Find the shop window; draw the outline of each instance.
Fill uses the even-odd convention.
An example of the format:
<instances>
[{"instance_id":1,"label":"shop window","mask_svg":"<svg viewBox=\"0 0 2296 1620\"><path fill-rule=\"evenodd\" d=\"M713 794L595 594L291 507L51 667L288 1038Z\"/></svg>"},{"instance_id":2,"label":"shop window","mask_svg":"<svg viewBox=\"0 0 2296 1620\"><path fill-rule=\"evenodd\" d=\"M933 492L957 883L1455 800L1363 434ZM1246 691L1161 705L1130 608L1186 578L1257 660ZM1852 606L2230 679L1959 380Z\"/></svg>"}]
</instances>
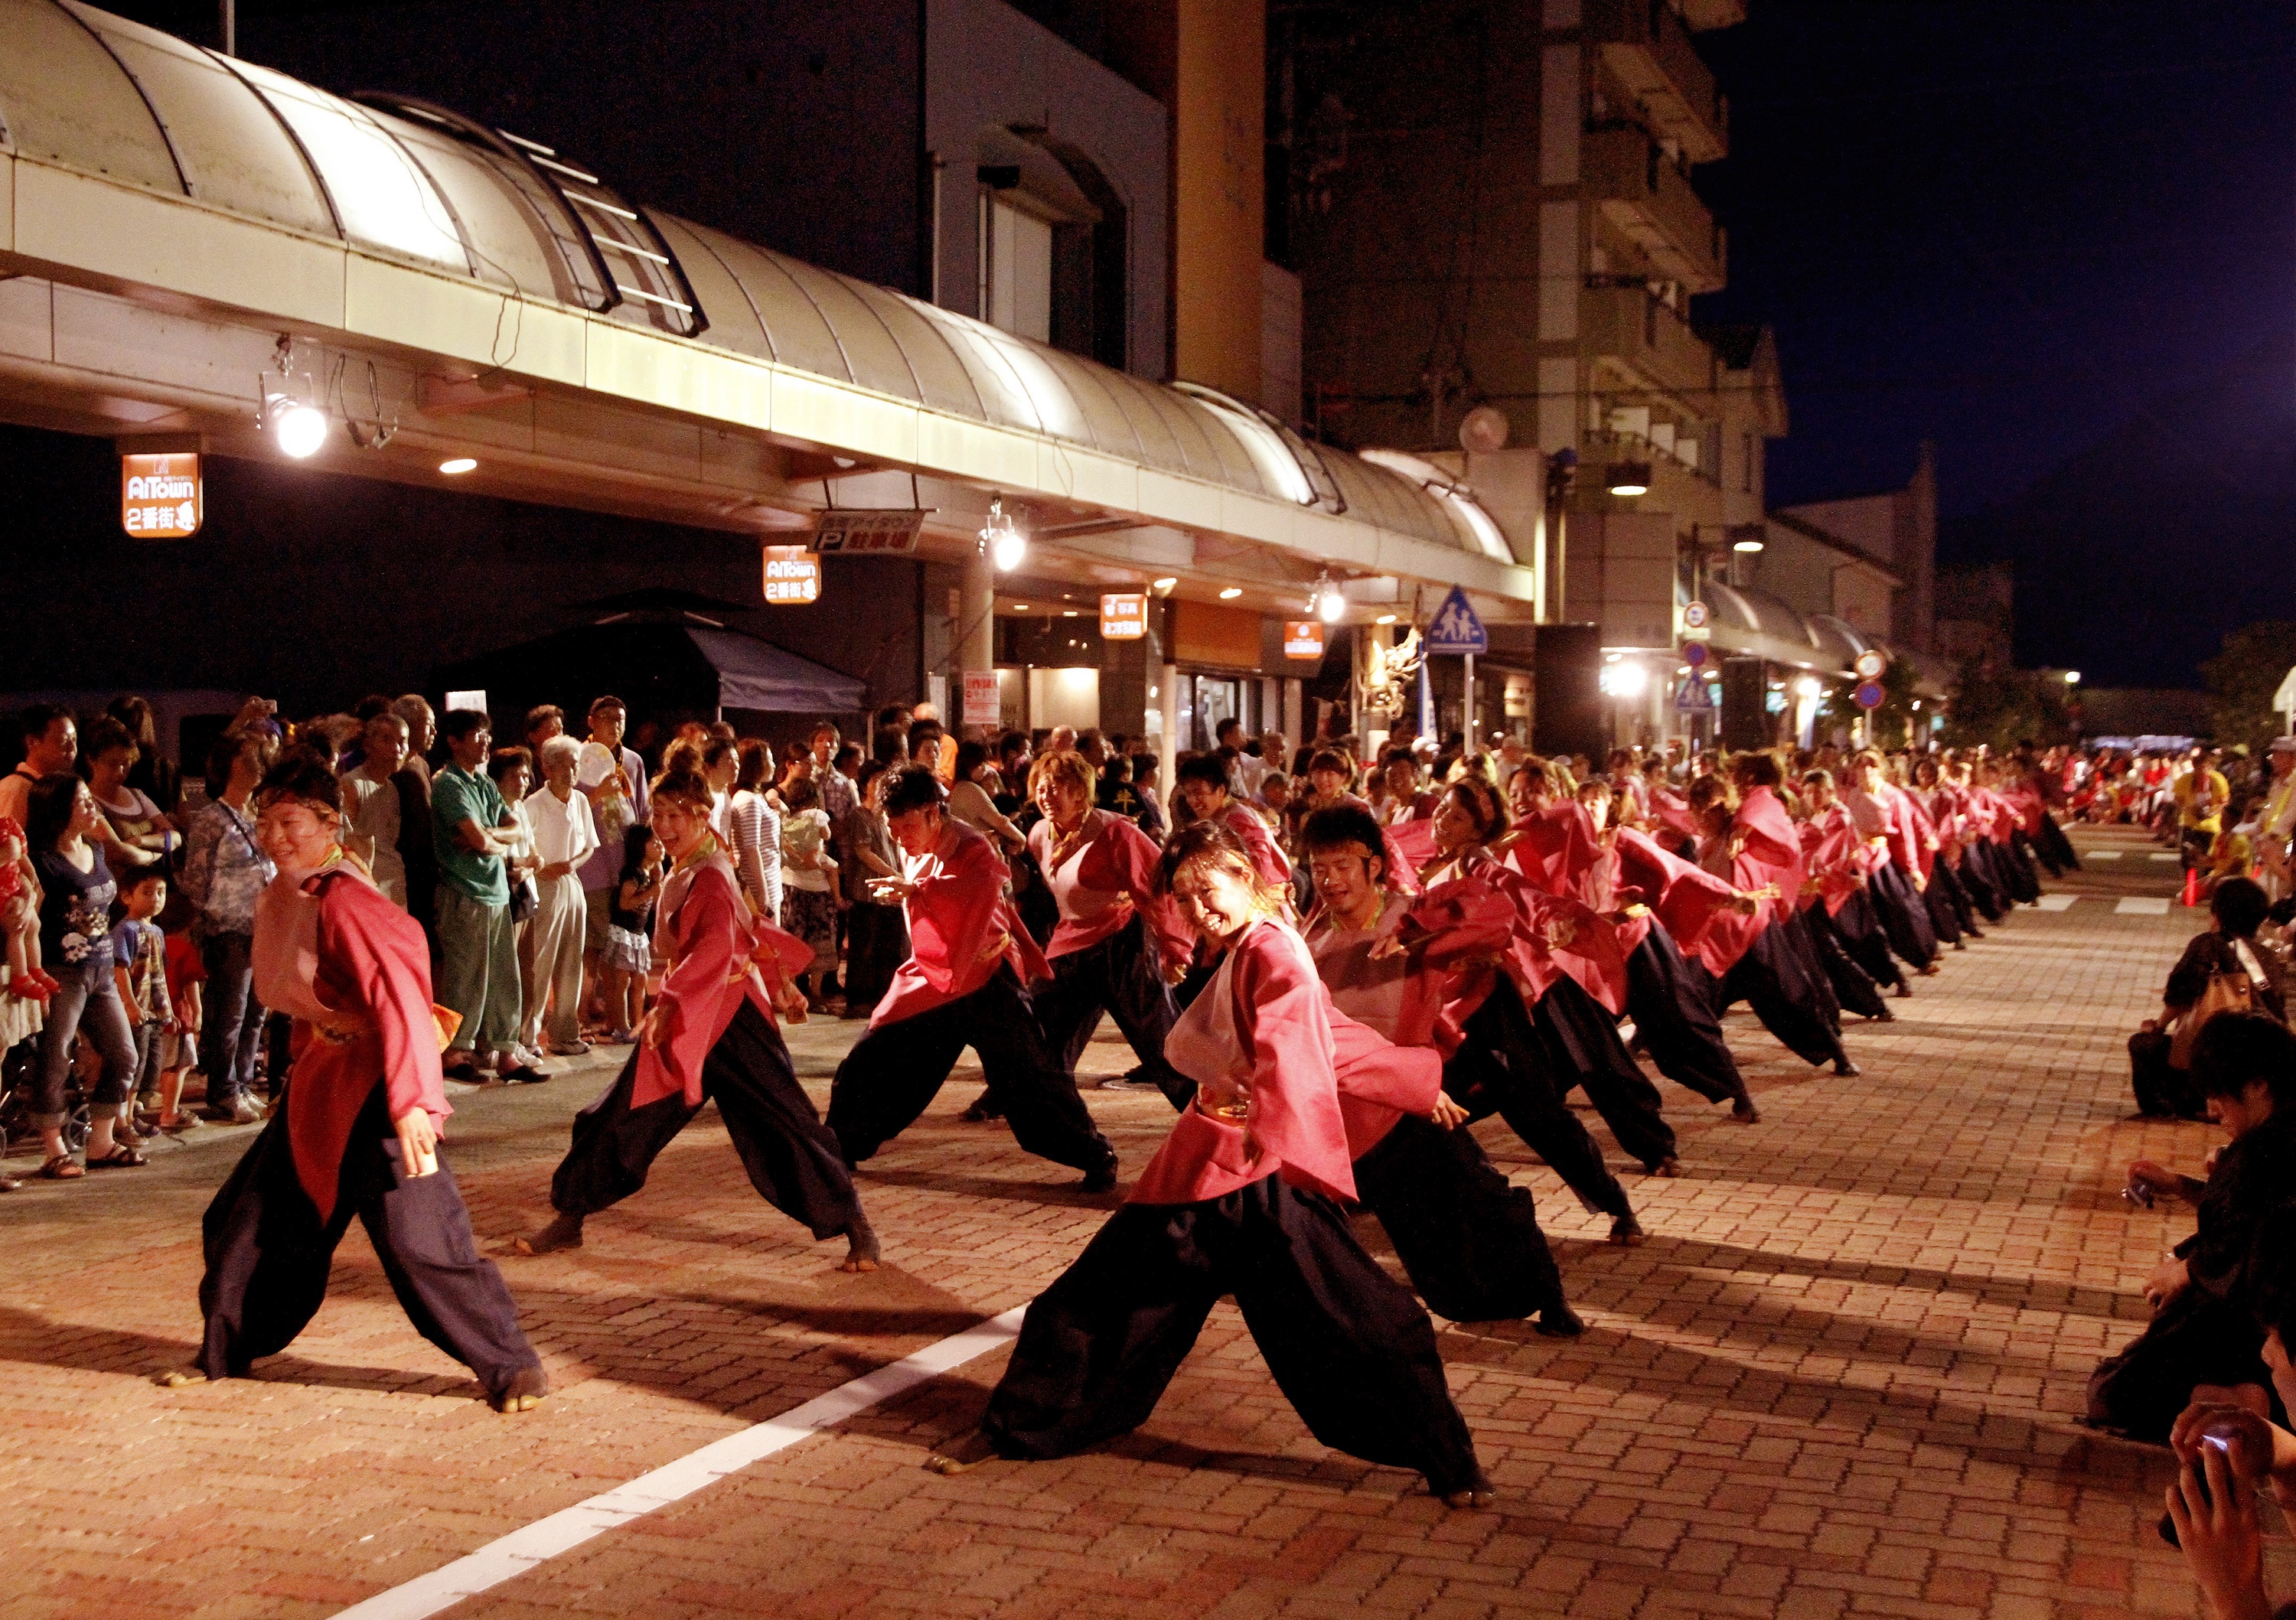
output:
<instances>
[{"instance_id":1,"label":"shop window","mask_svg":"<svg viewBox=\"0 0 2296 1620\"><path fill-rule=\"evenodd\" d=\"M989 323L1015 335L1043 342L1051 340L1054 274L1054 225L1041 217L1015 205L998 191L984 189L980 201L980 307Z\"/></svg>"}]
</instances>

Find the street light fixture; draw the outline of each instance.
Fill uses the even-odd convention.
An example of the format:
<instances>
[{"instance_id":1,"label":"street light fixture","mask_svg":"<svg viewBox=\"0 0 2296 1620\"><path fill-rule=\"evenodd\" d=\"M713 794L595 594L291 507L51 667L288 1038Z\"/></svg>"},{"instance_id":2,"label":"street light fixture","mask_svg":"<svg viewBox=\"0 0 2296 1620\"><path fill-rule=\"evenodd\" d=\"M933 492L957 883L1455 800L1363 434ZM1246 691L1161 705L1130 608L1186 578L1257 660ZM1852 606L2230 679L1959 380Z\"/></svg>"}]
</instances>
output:
<instances>
[{"instance_id":1,"label":"street light fixture","mask_svg":"<svg viewBox=\"0 0 2296 1620\"><path fill-rule=\"evenodd\" d=\"M2064 673L2063 679L2068 685L2077 685L2081 681L2081 673L2077 670L2069 670Z\"/></svg>"},{"instance_id":2,"label":"street light fixture","mask_svg":"<svg viewBox=\"0 0 2296 1620\"><path fill-rule=\"evenodd\" d=\"M1734 541L1732 549L1735 553L1759 553L1765 550L1765 543L1759 539L1747 538Z\"/></svg>"},{"instance_id":3,"label":"street light fixture","mask_svg":"<svg viewBox=\"0 0 2296 1620\"><path fill-rule=\"evenodd\" d=\"M1344 615L1347 604L1345 598L1325 572L1319 572L1318 578L1311 591L1308 604L1308 610L1322 622L1327 625L1337 624Z\"/></svg>"},{"instance_id":4,"label":"street light fixture","mask_svg":"<svg viewBox=\"0 0 2296 1620\"><path fill-rule=\"evenodd\" d=\"M1027 557L1027 537L1002 507L1001 495L993 496L987 520L980 534L980 540L988 551L995 570L1007 572L1017 569Z\"/></svg>"},{"instance_id":5,"label":"street light fixture","mask_svg":"<svg viewBox=\"0 0 2296 1620\"><path fill-rule=\"evenodd\" d=\"M1652 474L1651 463L1644 462L1628 462L1611 464L1606 470L1605 486L1609 495L1622 497L1636 497L1648 494Z\"/></svg>"}]
</instances>

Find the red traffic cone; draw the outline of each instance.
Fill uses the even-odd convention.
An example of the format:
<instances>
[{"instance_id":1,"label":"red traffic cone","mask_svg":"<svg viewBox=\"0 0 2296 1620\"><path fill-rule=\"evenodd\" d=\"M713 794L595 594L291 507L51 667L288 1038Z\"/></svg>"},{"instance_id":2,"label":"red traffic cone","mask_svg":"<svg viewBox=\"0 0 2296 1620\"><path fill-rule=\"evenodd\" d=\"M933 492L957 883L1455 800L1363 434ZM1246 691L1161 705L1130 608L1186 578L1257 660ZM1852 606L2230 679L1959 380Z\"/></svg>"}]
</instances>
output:
<instances>
[{"instance_id":1,"label":"red traffic cone","mask_svg":"<svg viewBox=\"0 0 2296 1620\"><path fill-rule=\"evenodd\" d=\"M2187 867L2180 904L2185 907L2194 907L2198 903L2198 875L2196 867Z\"/></svg>"}]
</instances>

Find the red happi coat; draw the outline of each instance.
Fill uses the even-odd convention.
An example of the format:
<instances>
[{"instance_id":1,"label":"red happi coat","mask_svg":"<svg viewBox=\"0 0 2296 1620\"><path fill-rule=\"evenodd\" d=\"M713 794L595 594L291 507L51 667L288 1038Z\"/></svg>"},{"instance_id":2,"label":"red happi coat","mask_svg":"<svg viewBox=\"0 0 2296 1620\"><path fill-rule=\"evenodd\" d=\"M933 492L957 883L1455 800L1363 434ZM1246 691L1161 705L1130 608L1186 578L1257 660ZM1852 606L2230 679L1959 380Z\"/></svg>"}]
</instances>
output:
<instances>
[{"instance_id":1,"label":"red happi coat","mask_svg":"<svg viewBox=\"0 0 2296 1620\"><path fill-rule=\"evenodd\" d=\"M1574 801L1556 805L1516 820L1491 851L1505 864L1546 894L1576 898L1593 907L1597 896L1589 891L1590 876L1601 867L1604 852L1590 815Z\"/></svg>"},{"instance_id":2,"label":"red happi coat","mask_svg":"<svg viewBox=\"0 0 2296 1620\"><path fill-rule=\"evenodd\" d=\"M1079 839L1056 867L1052 858L1055 833L1048 817L1029 831L1029 846L1058 908L1060 920L1045 950L1048 961L1089 948L1120 930L1136 912L1144 919L1160 963L1167 970L1186 964L1193 940L1170 896L1156 892L1160 848L1128 819L1090 808Z\"/></svg>"},{"instance_id":3,"label":"red happi coat","mask_svg":"<svg viewBox=\"0 0 2296 1620\"><path fill-rule=\"evenodd\" d=\"M1440 1059L1431 1049L1394 1047L1336 1010L1299 935L1284 921L1267 920L1250 924L1166 1040L1165 1059L1200 1089L1136 1183L1128 1202L1175 1206L1218 1199L1276 1173L1289 1184L1352 1201L1356 1195L1348 1118L1349 1109L1430 1110L1439 1082ZM1258 1154L1247 1158L1247 1135Z\"/></svg>"},{"instance_id":4,"label":"red happi coat","mask_svg":"<svg viewBox=\"0 0 2296 1620\"><path fill-rule=\"evenodd\" d=\"M1000 966L1009 963L1022 984L1049 976L1049 967L1004 893L1008 868L987 838L954 819L945 817L941 837L931 852L905 861L905 877L918 887L904 902L913 953L898 970L871 1018L872 1029L910 1018L967 995L984 986Z\"/></svg>"},{"instance_id":5,"label":"red happi coat","mask_svg":"<svg viewBox=\"0 0 2296 1620\"><path fill-rule=\"evenodd\" d=\"M772 994L811 964L812 948L755 913L743 896L731 862L713 845L679 865L664 885L652 939L657 960L666 964L654 1014L657 1040L639 1049L631 1106L637 1109L671 1094L682 1094L689 1107L699 1107L702 1100L702 1073L709 1051L724 1035L746 1000L777 1027Z\"/></svg>"},{"instance_id":6,"label":"red happi coat","mask_svg":"<svg viewBox=\"0 0 2296 1620\"><path fill-rule=\"evenodd\" d=\"M394 1121L420 1107L440 1130L451 1110L444 1093L438 1026L434 1020L428 945L421 927L379 891L357 862L345 858L315 876L275 878L258 899L252 948L255 994L264 1006L293 1019L286 1128L297 1179L325 1222L334 1214L341 1167L354 1123L378 1084L386 1088L387 1114Z\"/></svg>"}]
</instances>

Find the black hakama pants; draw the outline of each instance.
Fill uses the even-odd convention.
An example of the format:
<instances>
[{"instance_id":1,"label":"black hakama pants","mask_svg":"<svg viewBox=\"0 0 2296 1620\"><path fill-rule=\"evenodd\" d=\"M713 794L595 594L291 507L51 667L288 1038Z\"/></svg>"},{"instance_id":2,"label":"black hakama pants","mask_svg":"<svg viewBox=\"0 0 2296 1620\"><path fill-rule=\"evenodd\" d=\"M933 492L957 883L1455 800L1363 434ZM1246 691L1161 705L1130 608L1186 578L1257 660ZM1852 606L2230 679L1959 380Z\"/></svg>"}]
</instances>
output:
<instances>
[{"instance_id":1,"label":"black hakama pants","mask_svg":"<svg viewBox=\"0 0 2296 1620\"><path fill-rule=\"evenodd\" d=\"M211 1379L244 1376L254 1361L285 1350L317 1312L324 1298L333 1254L355 1216L363 1223L400 1306L422 1337L472 1370L490 1397L502 1395L518 1372L541 1362L519 1325L515 1303L496 1266L479 1254L457 1183L443 1161L428 1175L408 1175L388 1111L386 1089L379 1080L352 1127L340 1167L334 1210L324 1223L296 1174L288 1133L292 1089L209 1205L201 1222L206 1268L198 1291L206 1327L196 1364Z\"/></svg>"},{"instance_id":2,"label":"black hakama pants","mask_svg":"<svg viewBox=\"0 0 2296 1620\"><path fill-rule=\"evenodd\" d=\"M866 1016L886 992L896 971L911 953L906 920L902 907L859 900L846 911L847 946L845 985L847 1017Z\"/></svg>"},{"instance_id":3,"label":"black hakama pants","mask_svg":"<svg viewBox=\"0 0 2296 1620\"><path fill-rule=\"evenodd\" d=\"M1997 848L1989 840L1979 840L1964 847L1960 874L1964 886L1988 922L1997 924L2005 920L2014 902L1997 858Z\"/></svg>"},{"instance_id":4,"label":"black hakama pants","mask_svg":"<svg viewBox=\"0 0 2296 1620\"><path fill-rule=\"evenodd\" d=\"M1996 846L2010 891L2019 902L2026 904L2037 904L2042 891L2030 843L2021 830L2013 831L2007 846Z\"/></svg>"},{"instance_id":5,"label":"black hakama pants","mask_svg":"<svg viewBox=\"0 0 2296 1620\"><path fill-rule=\"evenodd\" d=\"M1751 1104L1751 1099L1705 989L1690 977L1685 957L1663 924L1652 916L1645 937L1628 958L1628 1015L1634 1019L1638 1037L1660 1073L1711 1102L1726 1100Z\"/></svg>"},{"instance_id":6,"label":"black hakama pants","mask_svg":"<svg viewBox=\"0 0 2296 1620\"><path fill-rule=\"evenodd\" d=\"M1521 1319L1565 1303L1561 1275L1538 1218L1530 1190L1514 1185L1489 1160L1469 1128L1445 1129L1423 1117L1406 1117L1354 1165L1359 1202L1377 1215L1415 1289L1431 1311L1456 1322Z\"/></svg>"},{"instance_id":7,"label":"black hakama pants","mask_svg":"<svg viewBox=\"0 0 2296 1620\"><path fill-rule=\"evenodd\" d=\"M1904 870L1888 863L1870 875L1866 893L1872 900L1891 952L1918 971L1926 970L1937 958L1938 944L1923 898Z\"/></svg>"},{"instance_id":8,"label":"black hakama pants","mask_svg":"<svg viewBox=\"0 0 2296 1620\"><path fill-rule=\"evenodd\" d=\"M1850 896L1838 912L1829 912L1830 928L1850 959L1875 984L1885 988L1899 986L1907 982L1893 953L1869 885Z\"/></svg>"},{"instance_id":9,"label":"black hakama pants","mask_svg":"<svg viewBox=\"0 0 2296 1620\"><path fill-rule=\"evenodd\" d=\"M1836 928L1836 920L1820 903L1803 908L1802 920L1820 967L1834 992L1837 1002L1843 1010L1870 1019L1891 1017L1875 983L1860 962L1848 952Z\"/></svg>"},{"instance_id":10,"label":"black hakama pants","mask_svg":"<svg viewBox=\"0 0 2296 1620\"><path fill-rule=\"evenodd\" d=\"M1942 897L1945 904L1949 907L1956 925L1954 937L1978 935L1977 910L1969 890L1957 870L1941 856L1933 863L1931 876L1931 894ZM1934 918L1936 902L1933 898L1932 910Z\"/></svg>"},{"instance_id":11,"label":"black hakama pants","mask_svg":"<svg viewBox=\"0 0 2296 1620\"><path fill-rule=\"evenodd\" d=\"M1963 925L1954 900L1954 888L1942 862L1935 862L1926 884L1920 893L1933 935L1940 945L1961 945Z\"/></svg>"},{"instance_id":12,"label":"black hakama pants","mask_svg":"<svg viewBox=\"0 0 2296 1620\"><path fill-rule=\"evenodd\" d=\"M1177 1109L1187 1107L1197 1089L1165 1060L1164 1043L1180 1011L1161 976L1144 919L1136 912L1118 931L1094 945L1052 959L1053 979L1034 986L1029 996L1048 1047L1073 1082L1076 1067L1104 1013L1113 1018L1140 1064L1140 1077L1152 1081Z\"/></svg>"},{"instance_id":13,"label":"black hakama pants","mask_svg":"<svg viewBox=\"0 0 2296 1620\"><path fill-rule=\"evenodd\" d=\"M1135 1430L1149 1418L1222 1295L1231 1294L1280 1389L1320 1443L1372 1463L1416 1469L1439 1495L1469 1488L1481 1479L1471 1435L1450 1396L1427 1312L1361 1248L1336 1202L1269 1176L1222 1198L1183 1206L1122 1205L1078 1256L1029 1308L1013 1356L989 1402L982 1428L1002 1456L1034 1460L1070 1455Z\"/></svg>"},{"instance_id":14,"label":"black hakama pants","mask_svg":"<svg viewBox=\"0 0 2296 1620\"><path fill-rule=\"evenodd\" d=\"M1496 1112L1538 1157L1555 1171L1587 1208L1618 1217L1632 1215L1632 1204L1582 1122L1563 1100L1573 1077L1554 1071L1512 980L1501 975L1482 1004L1465 1022L1462 1044L1444 1068L1444 1089L1477 1121Z\"/></svg>"},{"instance_id":15,"label":"black hakama pants","mask_svg":"<svg viewBox=\"0 0 2296 1620\"><path fill-rule=\"evenodd\" d=\"M2038 842L2039 848L2049 860L2054 872L2082 870L2080 861L2068 837L2054 814L2045 813Z\"/></svg>"},{"instance_id":16,"label":"black hakama pants","mask_svg":"<svg viewBox=\"0 0 2296 1620\"><path fill-rule=\"evenodd\" d=\"M1004 963L976 991L911 1017L870 1027L847 1053L832 1082L827 1123L849 1166L863 1163L918 1118L938 1092L966 1045L978 1052L987 1084L987 1099L1005 1119L1021 1148L1031 1154L1091 1173L1113 1172L1117 1153L1096 1127L1073 1082L1050 1050L1010 963Z\"/></svg>"},{"instance_id":17,"label":"black hakama pants","mask_svg":"<svg viewBox=\"0 0 2296 1620\"><path fill-rule=\"evenodd\" d=\"M1759 1020L1783 1044L1812 1065L1847 1060L1837 1025L1826 1014L1833 997L1822 974L1812 972L1805 938L1799 943L1792 929L1799 918L1775 917L1719 981L1714 1003L1719 1010L1740 999L1746 1001Z\"/></svg>"},{"instance_id":18,"label":"black hakama pants","mask_svg":"<svg viewBox=\"0 0 2296 1620\"><path fill-rule=\"evenodd\" d=\"M837 1142L799 1083L784 1042L766 1016L746 1000L724 1034L708 1052L701 1076L703 1101L713 1100L752 1185L766 1200L822 1240L844 1233L861 1215L859 1201ZM640 1054L635 1049L613 1085L574 1117L570 1149L552 1178L552 1207L562 1215L586 1218L642 1190L654 1158L700 1111L681 1091L632 1108Z\"/></svg>"}]
</instances>

